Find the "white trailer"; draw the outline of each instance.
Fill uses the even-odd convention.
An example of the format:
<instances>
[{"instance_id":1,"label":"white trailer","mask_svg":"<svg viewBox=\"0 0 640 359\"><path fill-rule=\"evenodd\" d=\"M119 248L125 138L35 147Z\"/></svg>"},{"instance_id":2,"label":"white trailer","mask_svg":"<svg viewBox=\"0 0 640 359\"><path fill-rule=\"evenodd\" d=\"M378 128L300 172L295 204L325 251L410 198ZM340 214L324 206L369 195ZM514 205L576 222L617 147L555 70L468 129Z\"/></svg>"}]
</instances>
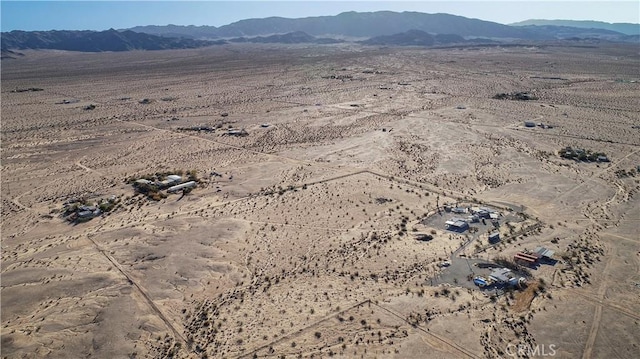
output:
<instances>
[{"instance_id":1,"label":"white trailer","mask_svg":"<svg viewBox=\"0 0 640 359\"><path fill-rule=\"evenodd\" d=\"M173 186L167 189L167 192L170 193L176 192L187 188L192 188L196 187L197 183L194 181L190 181L177 185Z\"/></svg>"}]
</instances>

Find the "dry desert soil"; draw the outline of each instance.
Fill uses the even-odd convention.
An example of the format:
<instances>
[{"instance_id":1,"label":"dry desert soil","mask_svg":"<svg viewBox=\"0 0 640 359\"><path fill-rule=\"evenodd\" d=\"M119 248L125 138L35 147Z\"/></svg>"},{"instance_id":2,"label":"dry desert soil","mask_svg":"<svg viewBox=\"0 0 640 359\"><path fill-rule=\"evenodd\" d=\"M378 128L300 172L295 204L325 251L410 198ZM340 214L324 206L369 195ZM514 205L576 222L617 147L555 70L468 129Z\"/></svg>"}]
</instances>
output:
<instances>
[{"instance_id":1,"label":"dry desert soil","mask_svg":"<svg viewBox=\"0 0 640 359\"><path fill-rule=\"evenodd\" d=\"M310 46L228 45L204 49L90 54L58 51L27 51L23 57L2 61L1 192L1 356L7 358L491 358L551 356L561 358L636 358L640 350L640 100L640 53L636 45L566 43L508 47L380 48L345 45ZM469 280L487 270L476 266L541 246L553 250L556 262L521 271L528 287L516 291L481 290ZM200 180L192 192L151 199L135 192L128 180L154 173L192 172ZM443 206L487 206L499 213L499 227L473 223L471 233L446 231L444 222L454 217ZM91 204L110 197L112 209L86 222L72 224L62 216L64 203L76 198ZM567 146L606 154L610 162L577 161L560 158L559 151ZM497 93L531 93L532 100L493 99ZM500 243L488 244L487 236L498 230ZM524 121L548 124L553 128L525 127ZM244 136L229 135L229 128L245 130Z\"/></svg>"}]
</instances>

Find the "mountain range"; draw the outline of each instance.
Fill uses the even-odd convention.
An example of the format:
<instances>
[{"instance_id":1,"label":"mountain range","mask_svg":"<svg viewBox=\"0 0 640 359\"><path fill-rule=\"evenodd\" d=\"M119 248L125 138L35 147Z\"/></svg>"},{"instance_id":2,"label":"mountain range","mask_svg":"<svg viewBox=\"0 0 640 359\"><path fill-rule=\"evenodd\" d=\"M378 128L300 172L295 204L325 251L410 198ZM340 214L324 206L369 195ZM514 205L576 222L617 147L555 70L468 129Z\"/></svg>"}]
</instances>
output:
<instances>
[{"instance_id":1,"label":"mountain range","mask_svg":"<svg viewBox=\"0 0 640 359\"><path fill-rule=\"evenodd\" d=\"M195 48L212 45L216 42L182 38L171 38L135 32L129 30L121 31L112 29L100 32L92 31L34 31L30 32L20 31L2 32L1 37L1 50L16 49L51 49L88 52L115 51L173 49Z\"/></svg>"},{"instance_id":2,"label":"mountain range","mask_svg":"<svg viewBox=\"0 0 640 359\"><path fill-rule=\"evenodd\" d=\"M277 17L243 20L219 27L211 26L140 26L129 29L98 31L14 31L1 33L1 48L7 59L13 57L7 50L36 49L53 49L88 52L175 49L194 48L229 43L279 43L294 44L298 43L327 44L350 41L368 45L399 46L436 46L446 44L470 42L521 41L540 41L564 39L584 39L602 41L640 42L637 24L612 24L589 21L531 20L511 25L506 25L448 14L430 14L415 12L402 12L381 11L364 13L348 12L333 16L323 16L292 19Z\"/></svg>"},{"instance_id":3,"label":"mountain range","mask_svg":"<svg viewBox=\"0 0 640 359\"><path fill-rule=\"evenodd\" d=\"M520 22L509 24L512 26L554 26L569 27L583 29L597 29L608 30L627 35L640 35L640 24L626 23L610 23L598 21L587 21L565 20L553 20L531 19Z\"/></svg>"},{"instance_id":4,"label":"mountain range","mask_svg":"<svg viewBox=\"0 0 640 359\"><path fill-rule=\"evenodd\" d=\"M280 43L289 44L306 43L325 44L340 43L345 41L332 38L318 38L301 31L289 32L291 33L273 35L264 37L262 36L233 38L228 40L229 42L242 43Z\"/></svg>"},{"instance_id":5,"label":"mountain range","mask_svg":"<svg viewBox=\"0 0 640 359\"><path fill-rule=\"evenodd\" d=\"M182 26L170 25L166 27L158 26L140 26L129 29L133 31L165 36L180 36L192 38L226 38L246 36L260 36L293 32L304 32L313 36L337 36L357 38L368 38L405 32L411 30L420 30L425 32L455 34L462 36L529 39L545 39L539 35L520 28L477 19L473 19L447 14L431 14L415 12L403 12L379 11L377 12L347 12L332 16L323 16L292 19L279 17L271 17L260 19L249 19L243 20L219 27L209 26Z\"/></svg>"},{"instance_id":6,"label":"mountain range","mask_svg":"<svg viewBox=\"0 0 640 359\"><path fill-rule=\"evenodd\" d=\"M366 45L404 46L426 46L443 45L455 43L464 43L466 40L461 36L454 34L440 34L432 35L426 32L419 30L408 30L410 31L392 35L377 36L361 42Z\"/></svg>"}]
</instances>

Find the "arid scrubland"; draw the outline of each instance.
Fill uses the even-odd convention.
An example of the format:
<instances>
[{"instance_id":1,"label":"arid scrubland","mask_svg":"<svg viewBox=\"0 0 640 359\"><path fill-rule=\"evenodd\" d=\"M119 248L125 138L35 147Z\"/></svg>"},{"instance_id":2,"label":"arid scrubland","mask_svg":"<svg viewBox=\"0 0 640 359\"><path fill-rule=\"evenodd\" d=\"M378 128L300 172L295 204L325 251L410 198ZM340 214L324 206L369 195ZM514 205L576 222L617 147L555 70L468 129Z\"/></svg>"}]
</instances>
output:
<instances>
[{"instance_id":1,"label":"arid scrubland","mask_svg":"<svg viewBox=\"0 0 640 359\"><path fill-rule=\"evenodd\" d=\"M132 358L367 357L510 357L517 348L569 358L636 357L640 343L640 217L638 195L640 187L640 55L633 45L572 46L565 44L539 46L382 49L342 45L306 47L225 45L206 49L92 54L51 51L27 52L24 58L2 61L2 357L13 358L128 357ZM470 260L491 261L540 246L554 250L557 263L531 269L526 290L499 293L478 290L456 266L460 263L476 274ZM500 244L487 243L488 227L476 227L477 235L448 232L443 224L453 216L442 209L446 203L496 208L501 213ZM190 194L171 194L158 202L136 193L126 179L177 169L196 172L201 182ZM74 198L103 198L115 195L113 210L85 223L71 224L60 215L65 202ZM557 152L567 146L606 154L610 162L581 162L561 158ZM494 94L527 92L537 99L525 101L493 99ZM524 121L543 123L553 128L524 127ZM439 265L452 259L451 269ZM431 241L416 240L429 233Z\"/></svg>"}]
</instances>

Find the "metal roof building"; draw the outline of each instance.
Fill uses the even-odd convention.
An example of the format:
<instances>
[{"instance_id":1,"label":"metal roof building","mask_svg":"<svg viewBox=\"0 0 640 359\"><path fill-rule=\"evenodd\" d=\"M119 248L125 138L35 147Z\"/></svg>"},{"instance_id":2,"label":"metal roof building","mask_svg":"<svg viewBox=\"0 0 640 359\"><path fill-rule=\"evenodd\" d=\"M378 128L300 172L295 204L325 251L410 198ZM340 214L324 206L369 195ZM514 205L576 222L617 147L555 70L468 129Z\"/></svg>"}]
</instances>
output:
<instances>
[{"instance_id":1,"label":"metal roof building","mask_svg":"<svg viewBox=\"0 0 640 359\"><path fill-rule=\"evenodd\" d=\"M544 247L536 247L534 251L539 257L543 257L546 258L551 259L555 253L553 250L550 250Z\"/></svg>"},{"instance_id":2,"label":"metal roof building","mask_svg":"<svg viewBox=\"0 0 640 359\"><path fill-rule=\"evenodd\" d=\"M493 233L488 236L488 241L491 243L496 243L500 241L500 233L498 232L494 233Z\"/></svg>"}]
</instances>

